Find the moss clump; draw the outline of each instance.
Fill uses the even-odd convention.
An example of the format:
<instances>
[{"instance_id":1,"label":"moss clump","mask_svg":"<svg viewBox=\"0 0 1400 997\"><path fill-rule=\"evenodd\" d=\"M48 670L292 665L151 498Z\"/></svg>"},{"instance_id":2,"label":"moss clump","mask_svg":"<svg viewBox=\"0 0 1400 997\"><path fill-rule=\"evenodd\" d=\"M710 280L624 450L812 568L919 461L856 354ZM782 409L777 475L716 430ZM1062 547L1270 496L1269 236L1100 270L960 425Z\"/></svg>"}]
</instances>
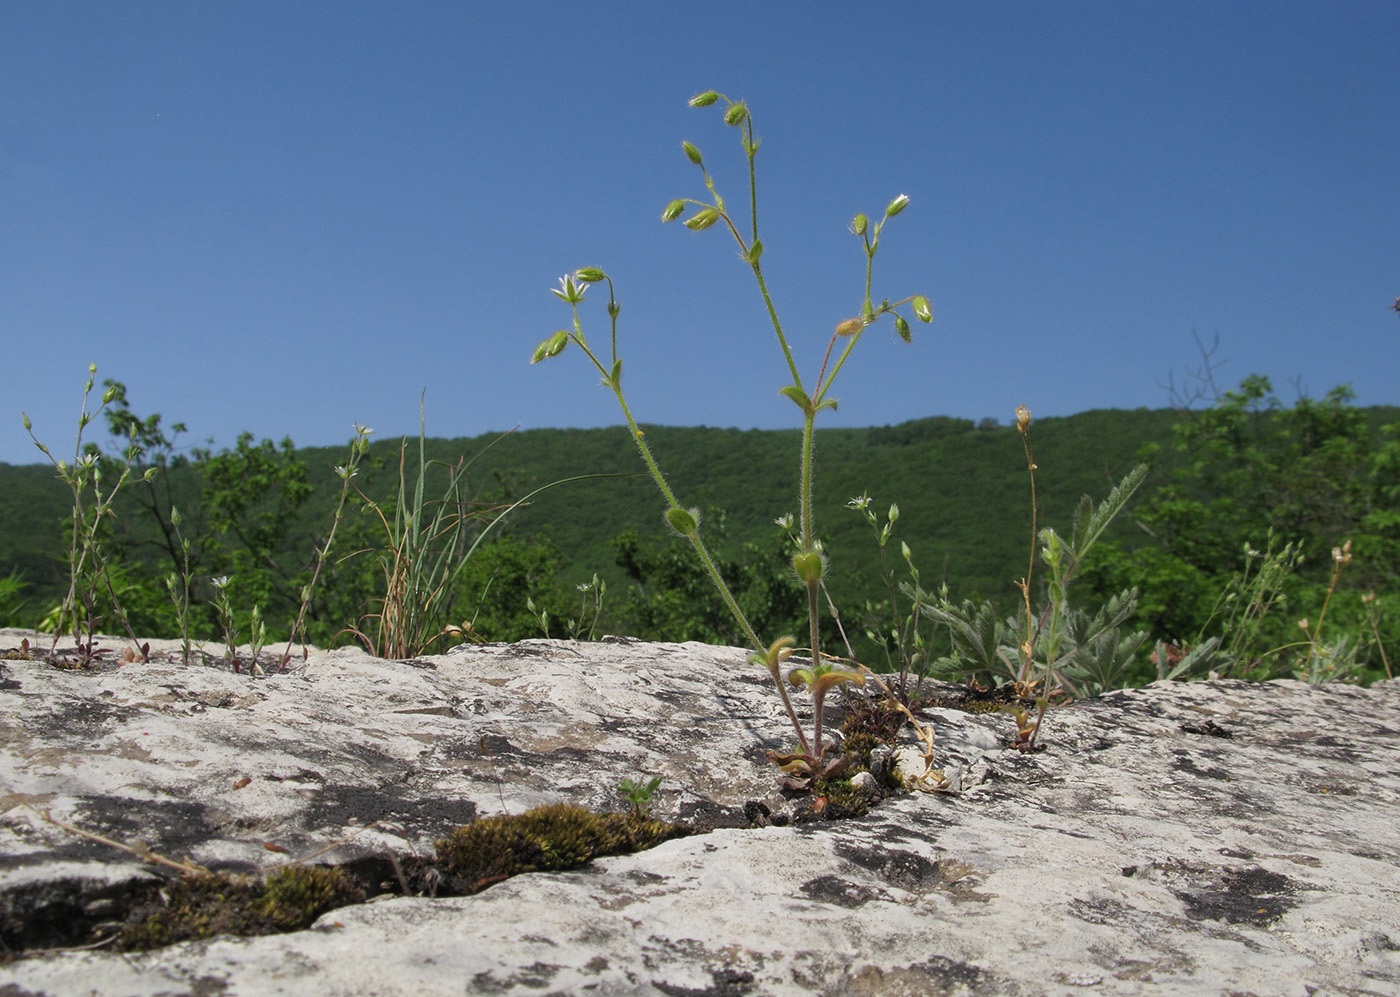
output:
<instances>
[{"instance_id":1,"label":"moss clump","mask_svg":"<svg viewBox=\"0 0 1400 997\"><path fill-rule=\"evenodd\" d=\"M660 822L643 820L634 813L595 813L579 806L563 803L540 806L523 814L485 818L457 828L435 843L438 859L456 890L471 894L519 873L566 870L582 865L595 857L644 850L661 842L687 833L684 828Z\"/></svg>"},{"instance_id":2,"label":"moss clump","mask_svg":"<svg viewBox=\"0 0 1400 997\"><path fill-rule=\"evenodd\" d=\"M183 877L158 889L146 904L140 905L120 937L119 948L126 950L142 950L224 934L247 936L271 934L306 929L324 912L364 900L363 891L339 868L292 866L279 870L260 882L249 882L245 878L219 874Z\"/></svg>"}]
</instances>

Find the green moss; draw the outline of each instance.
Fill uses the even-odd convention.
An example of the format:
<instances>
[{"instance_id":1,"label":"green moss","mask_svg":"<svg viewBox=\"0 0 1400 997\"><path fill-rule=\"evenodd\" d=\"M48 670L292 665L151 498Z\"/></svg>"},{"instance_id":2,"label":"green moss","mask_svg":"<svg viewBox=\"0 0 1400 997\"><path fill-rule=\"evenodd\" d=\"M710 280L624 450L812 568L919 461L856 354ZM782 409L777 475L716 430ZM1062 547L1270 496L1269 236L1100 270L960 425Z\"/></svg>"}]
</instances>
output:
<instances>
[{"instance_id":1,"label":"green moss","mask_svg":"<svg viewBox=\"0 0 1400 997\"><path fill-rule=\"evenodd\" d=\"M259 882L225 874L183 877L163 886L144 904L135 909L134 920L127 925L118 944L123 950L142 950L224 934L243 936L271 934L304 929L327 911L364 900L364 894L345 873L336 868L289 866Z\"/></svg>"},{"instance_id":2,"label":"green moss","mask_svg":"<svg viewBox=\"0 0 1400 997\"><path fill-rule=\"evenodd\" d=\"M259 902L260 913L285 931L303 930L328 911L364 900L364 894L340 868L312 866L289 866L274 873L264 881Z\"/></svg>"},{"instance_id":3,"label":"green moss","mask_svg":"<svg viewBox=\"0 0 1400 997\"><path fill-rule=\"evenodd\" d=\"M814 798L825 801L818 812L822 820L835 820L865 815L879 799L878 795L852 785L849 777L818 782L813 789Z\"/></svg>"},{"instance_id":4,"label":"green moss","mask_svg":"<svg viewBox=\"0 0 1400 997\"><path fill-rule=\"evenodd\" d=\"M569 869L582 865L595 857L640 851L688 832L674 825L639 819L636 814L594 813L582 807L562 803L537 807L523 814L486 818L457 828L436 843L438 861L459 890L471 893L520 873Z\"/></svg>"}]
</instances>

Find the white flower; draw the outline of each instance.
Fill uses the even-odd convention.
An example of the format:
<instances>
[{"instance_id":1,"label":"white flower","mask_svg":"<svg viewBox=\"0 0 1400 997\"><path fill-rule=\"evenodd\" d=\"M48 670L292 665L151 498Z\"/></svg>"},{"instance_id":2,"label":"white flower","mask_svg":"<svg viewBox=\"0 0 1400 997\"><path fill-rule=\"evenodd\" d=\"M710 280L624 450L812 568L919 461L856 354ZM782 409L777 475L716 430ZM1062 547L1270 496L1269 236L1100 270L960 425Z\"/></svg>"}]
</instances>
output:
<instances>
[{"instance_id":1,"label":"white flower","mask_svg":"<svg viewBox=\"0 0 1400 997\"><path fill-rule=\"evenodd\" d=\"M560 287L556 289L551 289L552 293L568 303L575 304L584 300L585 288L577 283L573 274L567 274L559 279Z\"/></svg>"}]
</instances>

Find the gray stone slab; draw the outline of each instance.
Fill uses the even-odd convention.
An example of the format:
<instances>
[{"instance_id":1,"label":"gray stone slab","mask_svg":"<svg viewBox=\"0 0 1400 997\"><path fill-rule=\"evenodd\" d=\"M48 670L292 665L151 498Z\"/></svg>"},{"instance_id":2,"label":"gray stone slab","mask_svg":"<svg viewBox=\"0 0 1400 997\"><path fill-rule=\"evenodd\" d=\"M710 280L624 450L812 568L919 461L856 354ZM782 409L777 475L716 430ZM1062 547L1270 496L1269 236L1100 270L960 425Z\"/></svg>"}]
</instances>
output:
<instances>
[{"instance_id":1,"label":"gray stone slab","mask_svg":"<svg viewBox=\"0 0 1400 997\"><path fill-rule=\"evenodd\" d=\"M885 801L864 819L740 828L748 802L790 811L763 751L786 747L787 724L767 676L737 648L631 642L534 641L462 649L412 662L382 661L354 651L315 652L291 674L254 677L170 662L171 644L155 642L152 662L70 673L33 661L0 661L0 910L89 903L129 881L160 875L136 858L48 825L35 812L214 867L252 870L311 853L381 820L320 860L346 862L431 856L432 841L465 820L561 801L618 810L617 782L645 773L663 775L656 816L722 825L718 829L567 872L517 877L471 897L386 896L326 914L310 931L182 944L147 953L45 952L0 965L0 995L312 994L1223 994L1400 994L1400 683L1312 688L1297 682L1160 684L1053 709L1040 754L1001 750L1014 731L1009 717L933 709L941 763L960 773L960 793L913 793ZM0 649L17 645L20 634L0 631Z\"/></svg>"}]
</instances>

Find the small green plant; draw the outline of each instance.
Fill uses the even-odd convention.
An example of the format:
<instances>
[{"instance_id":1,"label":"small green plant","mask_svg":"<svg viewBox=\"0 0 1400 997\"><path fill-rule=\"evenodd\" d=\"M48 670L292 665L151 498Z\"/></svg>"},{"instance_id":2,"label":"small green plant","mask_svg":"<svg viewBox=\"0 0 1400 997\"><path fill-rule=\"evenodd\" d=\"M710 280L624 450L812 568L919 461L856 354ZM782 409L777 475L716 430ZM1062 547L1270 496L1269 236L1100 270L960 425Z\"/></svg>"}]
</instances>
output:
<instances>
[{"instance_id":1,"label":"small green plant","mask_svg":"<svg viewBox=\"0 0 1400 997\"><path fill-rule=\"evenodd\" d=\"M293 646L299 638L304 639L304 628L307 615L310 609L321 572L333 546L337 530L342 520L351 487L351 482L358 472L358 467L369 447L369 437L374 432L369 427L355 423L355 436L351 442L346 463L335 467L335 473L341 480L341 490L326 538L316 551L311 577L301 589L301 597L297 615L290 628L286 647L279 663L279 668L285 669L292 653ZM307 650L303 642L303 654Z\"/></svg>"},{"instance_id":2,"label":"small green plant","mask_svg":"<svg viewBox=\"0 0 1400 997\"><path fill-rule=\"evenodd\" d=\"M595 638L598 622L602 612L606 590L606 582L600 579L595 571L590 581L578 584L576 588L581 593L579 614L576 620L571 617L566 620L566 630L572 640L582 639L591 641Z\"/></svg>"},{"instance_id":3,"label":"small green plant","mask_svg":"<svg viewBox=\"0 0 1400 997\"><path fill-rule=\"evenodd\" d=\"M623 779L619 785L618 792L621 798L631 804L634 816L641 821L645 821L648 817L650 812L649 803L662 781L661 776L655 776L645 782L641 780Z\"/></svg>"},{"instance_id":4,"label":"small green plant","mask_svg":"<svg viewBox=\"0 0 1400 997\"><path fill-rule=\"evenodd\" d=\"M1327 612L1337 588L1343 570L1352 560L1351 541L1347 539L1342 546L1332 548L1333 567L1326 594L1315 624L1310 626L1307 619L1301 620L1299 625L1309 637L1305 659L1300 668L1295 671L1295 677L1316 685L1329 681L1346 681L1354 678L1357 667L1358 644L1345 634L1340 635L1329 643L1322 643L1321 635Z\"/></svg>"},{"instance_id":5,"label":"small green plant","mask_svg":"<svg viewBox=\"0 0 1400 997\"><path fill-rule=\"evenodd\" d=\"M84 447L82 437L86 428L118 394L111 385L104 391L97 409L88 410L97 367L90 363L80 414L72 463L56 458L35 436L27 413L22 413L23 426L38 449L47 457L71 492L72 500L69 554L69 588L58 609L53 625L54 647L65 629L74 636L81 666L90 662L96 651L95 638L103 619L98 606L103 597L135 646L137 642L112 582L111 566L104 545L104 528L116 497L129 478L133 461L140 454L133 435L122 461L116 464L114 481L110 472L105 483L101 455L94 446Z\"/></svg>"},{"instance_id":6,"label":"small green plant","mask_svg":"<svg viewBox=\"0 0 1400 997\"><path fill-rule=\"evenodd\" d=\"M255 604L250 611L249 637L251 669L254 674L263 675L263 670L259 662L259 657L267 639L266 629L259 607Z\"/></svg>"},{"instance_id":7,"label":"small green plant","mask_svg":"<svg viewBox=\"0 0 1400 997\"><path fill-rule=\"evenodd\" d=\"M1192 645L1197 649L1205 645L1207 632L1219 617L1219 637L1215 653L1208 656L1197 654L1197 664L1180 674L1188 677L1206 667L1220 674L1243 676L1264 668L1268 658L1276 656L1286 647L1277 647L1267 650L1261 646L1263 627L1271 612L1286 606L1285 587L1303 561L1301 543L1289 542L1278 548L1274 531L1269 529L1262 552L1248 543L1243 545L1244 563L1241 569L1231 575Z\"/></svg>"},{"instance_id":8,"label":"small green plant","mask_svg":"<svg viewBox=\"0 0 1400 997\"><path fill-rule=\"evenodd\" d=\"M384 532L385 544L377 553L383 576L383 593L377 612L368 615L353 632L370 652L382 658L403 659L415 657L444 637L460 638L467 629L450 622L459 577L474 553L507 516L539 494L562 483L609 475L580 475L551 482L532 491L512 503L481 504L469 500L467 473L475 459L459 458L455 464L427 460L425 418L420 397L420 428L416 474L410 490L406 439L400 443L398 498L389 512L361 492L365 511L377 516ZM431 502L426 495L429 468L444 468L448 480L440 499ZM473 532L474 524L485 523Z\"/></svg>"},{"instance_id":9,"label":"small green plant","mask_svg":"<svg viewBox=\"0 0 1400 997\"><path fill-rule=\"evenodd\" d=\"M865 294L856 314L836 323L815 381L804 382L768 289L762 262L764 246L759 234L755 161L759 146L748 105L711 90L691 98L691 107L723 106L723 122L738 131L749 170L748 225L736 220L719 192L698 148L688 141L681 143L684 156L699 169L709 198L679 198L668 203L661 214L662 222L672 222L693 209L683 224L695 233L719 226L728 231L753 274L792 382L780 390L803 414L798 501L800 538L791 564L808 598L808 665L793 670L788 681L811 692L814 710L813 737L809 740L787 691L782 669L798 643L789 635L767 643L744 613L721 574L702 535L699 509L685 507L674 493L632 413L622 388L623 364L617 348L618 304L612 279L602 268L587 267L565 275L553 293L572 308L572 325L549 336L535 349L531 363L557 356L573 343L602 376L602 384L613 392L642 459L666 502L666 525L690 544L754 651L750 660L768 669L794 730L800 750L785 754L770 751L769 756L783 770L790 786L801 788L838 772L845 764L844 758L826 761L827 747L821 739L823 698L830 689L846 683L863 684L865 676L855 666L824 659L820 638L820 593L829 558L816 533L812 500L814 422L819 412L837 407L830 390L866 329L884 315L891 315L898 334L908 343L911 339L910 322L896 310L907 305L918 320L932 321L928 300L920 295L876 304L872 296L873 262L885 225L905 210L910 198L902 194L890 201L877 223L860 213L851 222L851 232L862 242L865 258ZM606 354L596 351L583 331L579 310L589 286L605 283L608 288L607 312L611 322L610 348Z\"/></svg>"},{"instance_id":10,"label":"small green plant","mask_svg":"<svg viewBox=\"0 0 1400 997\"><path fill-rule=\"evenodd\" d=\"M896 691L907 699L907 681L909 674L917 675L920 686L927 673L934 629L926 637L922 627L925 622L924 607L934 594L922 588L920 573L914 562L912 551L906 542L900 541L900 552L910 581L897 584L889 562L887 547L900 514L898 504L890 503L884 525L880 524L878 515L871 507L872 501L866 493L847 502L848 507L862 514L875 533L880 555L881 577L889 594L889 617L867 628L865 636L885 651L887 671L897 674ZM898 590L903 590L909 599L907 613L900 613ZM867 603L867 611L873 614L875 608Z\"/></svg>"},{"instance_id":11,"label":"small green plant","mask_svg":"<svg viewBox=\"0 0 1400 997\"><path fill-rule=\"evenodd\" d=\"M1070 586L1087 555L1144 480L1148 467L1141 464L1128 473L1098 506L1085 494L1076 509L1068 539L1051 528L1039 528L1030 411L1024 404L1017 409L1017 426L1022 439L1030 478L1032 545L1026 576L1015 583L1022 597L1018 615L1003 621L991 601L951 603L943 591L937 601L925 602L925 611L949 627L950 654L933 662L932 672L940 677L994 683L1000 674L1010 679L1017 699L1034 701L1035 717L1019 707L1012 707L1018 722L1017 748L1033 750L1049 702L1057 695L1089 696L1124 684L1147 632L1123 633L1121 627L1137 606L1138 591L1130 588L1107 600L1092 614L1070 604ZM1031 594L1037 560L1047 568L1046 601L1038 615L1033 611Z\"/></svg>"},{"instance_id":12,"label":"small green plant","mask_svg":"<svg viewBox=\"0 0 1400 997\"><path fill-rule=\"evenodd\" d=\"M1394 677L1380 633L1381 614L1376 604L1376 597L1374 591L1362 594L1361 601L1366 617L1366 622L1372 633L1372 643L1378 650L1388 679Z\"/></svg>"},{"instance_id":13,"label":"small green plant","mask_svg":"<svg viewBox=\"0 0 1400 997\"><path fill-rule=\"evenodd\" d=\"M214 600L221 632L225 643L225 657L236 673L239 669L237 654L238 632L233 609L227 590L231 577L226 575L210 578L214 593Z\"/></svg>"},{"instance_id":14,"label":"small green plant","mask_svg":"<svg viewBox=\"0 0 1400 997\"><path fill-rule=\"evenodd\" d=\"M175 608L177 624L180 631L182 663L189 665L193 653L193 647L190 635L190 614L192 574L190 564L190 541L180 533L181 518L177 507L172 506L170 520L181 555L180 571L170 573L166 578L166 587Z\"/></svg>"}]
</instances>

